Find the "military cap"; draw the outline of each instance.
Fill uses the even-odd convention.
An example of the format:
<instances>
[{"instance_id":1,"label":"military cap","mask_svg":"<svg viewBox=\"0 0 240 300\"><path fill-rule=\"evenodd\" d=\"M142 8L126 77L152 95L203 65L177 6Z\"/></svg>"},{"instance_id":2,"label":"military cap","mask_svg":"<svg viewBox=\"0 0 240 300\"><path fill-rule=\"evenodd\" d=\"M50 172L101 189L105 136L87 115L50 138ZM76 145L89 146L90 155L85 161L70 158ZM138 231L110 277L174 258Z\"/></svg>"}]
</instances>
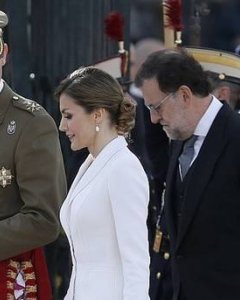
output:
<instances>
[{"instance_id":1,"label":"military cap","mask_svg":"<svg viewBox=\"0 0 240 300\"><path fill-rule=\"evenodd\" d=\"M236 54L231 53L219 50L204 48L190 48L186 47L186 50L202 65L203 69L210 72L215 75L218 80L223 81L232 82L230 83L240 84L240 56Z\"/></svg>"}]
</instances>

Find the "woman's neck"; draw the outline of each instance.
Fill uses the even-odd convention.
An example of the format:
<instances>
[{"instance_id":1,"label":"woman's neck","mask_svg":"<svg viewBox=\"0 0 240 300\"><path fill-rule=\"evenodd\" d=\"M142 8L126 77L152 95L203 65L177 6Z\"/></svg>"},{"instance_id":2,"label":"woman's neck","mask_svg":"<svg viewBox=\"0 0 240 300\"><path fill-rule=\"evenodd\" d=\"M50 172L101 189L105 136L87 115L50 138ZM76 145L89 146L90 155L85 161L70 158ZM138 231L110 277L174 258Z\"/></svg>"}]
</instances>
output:
<instances>
[{"instance_id":1,"label":"woman's neck","mask_svg":"<svg viewBox=\"0 0 240 300\"><path fill-rule=\"evenodd\" d=\"M118 135L116 131L112 131L114 132L109 132L109 134L107 134L103 132L97 132L96 135L95 143L88 149L90 153L91 153L94 158L96 158L100 152L101 152L104 147L114 139L117 138Z\"/></svg>"}]
</instances>

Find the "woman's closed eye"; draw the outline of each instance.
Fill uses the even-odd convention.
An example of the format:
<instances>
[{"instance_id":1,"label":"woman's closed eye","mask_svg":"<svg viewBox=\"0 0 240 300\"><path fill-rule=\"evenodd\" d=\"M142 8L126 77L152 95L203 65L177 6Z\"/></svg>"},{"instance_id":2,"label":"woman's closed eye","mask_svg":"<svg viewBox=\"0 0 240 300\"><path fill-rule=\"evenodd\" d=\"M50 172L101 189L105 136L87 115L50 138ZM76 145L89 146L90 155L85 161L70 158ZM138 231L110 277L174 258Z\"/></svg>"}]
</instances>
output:
<instances>
[{"instance_id":1,"label":"woman's closed eye","mask_svg":"<svg viewBox=\"0 0 240 300\"><path fill-rule=\"evenodd\" d=\"M72 114L65 114L62 116L66 119L72 119Z\"/></svg>"}]
</instances>

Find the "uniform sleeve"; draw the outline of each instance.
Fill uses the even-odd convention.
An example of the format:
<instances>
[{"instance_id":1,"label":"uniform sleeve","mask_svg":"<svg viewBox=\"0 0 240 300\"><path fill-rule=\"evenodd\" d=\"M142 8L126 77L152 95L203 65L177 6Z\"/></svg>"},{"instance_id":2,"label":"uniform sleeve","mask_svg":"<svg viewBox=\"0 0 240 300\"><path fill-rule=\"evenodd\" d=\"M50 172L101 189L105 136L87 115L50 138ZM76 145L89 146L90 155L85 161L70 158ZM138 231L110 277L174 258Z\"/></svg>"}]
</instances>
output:
<instances>
[{"instance_id":1,"label":"uniform sleeve","mask_svg":"<svg viewBox=\"0 0 240 300\"><path fill-rule=\"evenodd\" d=\"M132 157L125 162L119 161L109 176L109 190L114 218L117 237L120 253L124 277L124 300L131 300L135 299L142 300L148 300L149 276L149 262L147 225L146 224L148 203L149 199L149 193L148 180L138 160Z\"/></svg>"},{"instance_id":2,"label":"uniform sleeve","mask_svg":"<svg viewBox=\"0 0 240 300\"><path fill-rule=\"evenodd\" d=\"M58 216L60 206L66 194L66 182L62 156L60 148L58 133L57 129L53 120L49 115L34 115L24 127L19 139L16 149L15 156L15 176L14 180L18 190L20 199L12 202L20 207L16 209L17 213L8 216L0 221L0 260L8 258L51 242L57 238L59 231L59 225Z\"/></svg>"}]
</instances>

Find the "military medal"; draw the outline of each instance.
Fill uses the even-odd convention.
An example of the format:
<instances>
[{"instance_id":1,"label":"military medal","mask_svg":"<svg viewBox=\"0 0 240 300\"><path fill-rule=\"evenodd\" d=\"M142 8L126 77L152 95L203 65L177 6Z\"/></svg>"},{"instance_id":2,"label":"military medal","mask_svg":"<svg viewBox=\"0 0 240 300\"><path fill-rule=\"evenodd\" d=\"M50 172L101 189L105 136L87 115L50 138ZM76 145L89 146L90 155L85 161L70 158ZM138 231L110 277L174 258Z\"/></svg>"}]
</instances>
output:
<instances>
[{"instance_id":1,"label":"military medal","mask_svg":"<svg viewBox=\"0 0 240 300\"><path fill-rule=\"evenodd\" d=\"M153 247L153 251L157 253L159 253L161 245L163 233L161 232L160 228L156 228L154 242Z\"/></svg>"},{"instance_id":2,"label":"military medal","mask_svg":"<svg viewBox=\"0 0 240 300\"><path fill-rule=\"evenodd\" d=\"M4 188L7 186L5 185L10 185L11 183L11 181L13 177L13 175L11 175L11 171L6 169L3 166L0 170L0 185Z\"/></svg>"}]
</instances>

